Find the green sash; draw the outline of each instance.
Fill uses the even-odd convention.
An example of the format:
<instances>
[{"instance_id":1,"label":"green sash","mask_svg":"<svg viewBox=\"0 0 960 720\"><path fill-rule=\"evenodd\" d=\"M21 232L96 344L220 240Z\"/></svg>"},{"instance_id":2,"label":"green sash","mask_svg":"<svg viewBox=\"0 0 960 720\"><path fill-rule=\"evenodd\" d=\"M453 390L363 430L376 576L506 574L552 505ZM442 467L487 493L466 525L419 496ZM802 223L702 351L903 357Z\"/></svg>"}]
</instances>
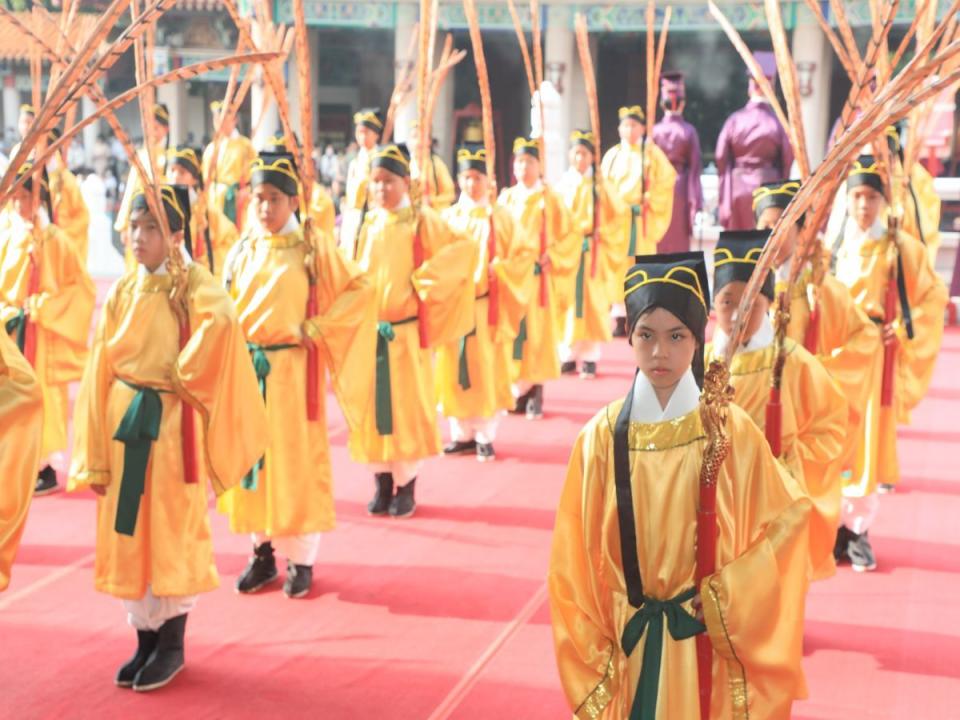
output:
<instances>
[{"instance_id":1,"label":"green sash","mask_svg":"<svg viewBox=\"0 0 960 720\"><path fill-rule=\"evenodd\" d=\"M9 319L5 325L5 330L8 335L12 333L16 332L15 341L20 352L23 353L25 348L25 342L27 322L26 312L24 308L20 308L16 316Z\"/></svg>"},{"instance_id":2,"label":"green sash","mask_svg":"<svg viewBox=\"0 0 960 720\"><path fill-rule=\"evenodd\" d=\"M144 492L146 470L153 442L158 438L162 416L162 401L159 394L170 392L136 385L120 379L126 385L136 391L113 437L124 444L124 463L115 522L115 532L129 536L134 535L141 498Z\"/></svg>"},{"instance_id":3,"label":"green sash","mask_svg":"<svg viewBox=\"0 0 960 720\"><path fill-rule=\"evenodd\" d=\"M637 218L641 215L642 207L639 205L630 205L631 215L628 254L627 252L628 257L634 257L636 253L637 235Z\"/></svg>"},{"instance_id":4,"label":"green sash","mask_svg":"<svg viewBox=\"0 0 960 720\"><path fill-rule=\"evenodd\" d=\"M237 200L239 185L235 183L227 185L223 203L223 213L236 225L237 223Z\"/></svg>"},{"instance_id":5,"label":"green sash","mask_svg":"<svg viewBox=\"0 0 960 720\"><path fill-rule=\"evenodd\" d=\"M669 631L674 640L687 639L705 631L705 625L687 612L681 605L696 596L696 588L692 587L672 598L663 602L644 596L642 604L625 626L621 639L621 644L627 656L631 654L646 630L647 636L643 652L640 677L628 720L655 720L656 715L664 636L664 616Z\"/></svg>"},{"instance_id":6,"label":"green sash","mask_svg":"<svg viewBox=\"0 0 960 720\"><path fill-rule=\"evenodd\" d=\"M295 344L277 344L264 346L248 342L247 347L250 353L262 398L266 403L266 380L271 371L271 366L266 353L276 351L291 349L299 347ZM258 486L259 473L263 468L265 458L261 457L258 461L244 477L241 483L241 488L255 492Z\"/></svg>"},{"instance_id":7,"label":"green sash","mask_svg":"<svg viewBox=\"0 0 960 720\"><path fill-rule=\"evenodd\" d=\"M418 317L412 317L397 322L379 321L376 352L375 389L375 415L377 432L382 436L393 435L393 425L391 379L388 343L395 339L394 326L417 322Z\"/></svg>"},{"instance_id":8,"label":"green sash","mask_svg":"<svg viewBox=\"0 0 960 720\"><path fill-rule=\"evenodd\" d=\"M575 311L575 315L578 320L584 318L584 284L585 268L591 241L591 236L585 236L582 244L581 257L576 278Z\"/></svg>"},{"instance_id":9,"label":"green sash","mask_svg":"<svg viewBox=\"0 0 960 720\"><path fill-rule=\"evenodd\" d=\"M458 383L462 390L469 390L471 387L467 354L468 337L476 336L476 327L470 333L460 338L459 342L458 363Z\"/></svg>"},{"instance_id":10,"label":"green sash","mask_svg":"<svg viewBox=\"0 0 960 720\"><path fill-rule=\"evenodd\" d=\"M524 317L520 323L518 333L513 346L513 360L518 361L522 360L524 346L528 339L526 318Z\"/></svg>"}]
</instances>

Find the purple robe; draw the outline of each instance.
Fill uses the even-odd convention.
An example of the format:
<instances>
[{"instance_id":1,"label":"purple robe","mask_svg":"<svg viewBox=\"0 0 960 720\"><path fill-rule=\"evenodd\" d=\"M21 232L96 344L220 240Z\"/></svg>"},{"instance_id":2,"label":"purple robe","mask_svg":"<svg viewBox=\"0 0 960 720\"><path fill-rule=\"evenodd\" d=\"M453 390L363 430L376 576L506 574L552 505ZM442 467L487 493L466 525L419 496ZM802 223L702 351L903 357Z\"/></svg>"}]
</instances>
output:
<instances>
[{"instance_id":1,"label":"purple robe","mask_svg":"<svg viewBox=\"0 0 960 720\"><path fill-rule=\"evenodd\" d=\"M762 184L789 178L794 156L786 133L768 103L760 100L751 100L745 107L731 115L724 124L717 142L716 161L720 180L719 195L719 223L727 230L741 230L755 228L755 221L752 205L752 191Z\"/></svg>"},{"instance_id":2,"label":"purple robe","mask_svg":"<svg viewBox=\"0 0 960 720\"><path fill-rule=\"evenodd\" d=\"M689 250L694 220L697 212L703 207L701 183L702 166L700 144L696 129L678 113L668 113L653 127L653 140L663 151L677 172L671 224L656 248L658 252L680 252Z\"/></svg>"}]
</instances>

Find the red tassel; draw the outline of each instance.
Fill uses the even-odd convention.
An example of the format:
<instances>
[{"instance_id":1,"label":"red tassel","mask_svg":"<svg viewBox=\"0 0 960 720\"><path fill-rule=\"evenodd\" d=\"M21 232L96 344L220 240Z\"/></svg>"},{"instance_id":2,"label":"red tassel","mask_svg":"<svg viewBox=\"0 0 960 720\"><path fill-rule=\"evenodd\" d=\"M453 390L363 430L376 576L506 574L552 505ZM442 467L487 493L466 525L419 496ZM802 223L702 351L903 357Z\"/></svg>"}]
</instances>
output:
<instances>
[{"instance_id":1,"label":"red tassel","mask_svg":"<svg viewBox=\"0 0 960 720\"><path fill-rule=\"evenodd\" d=\"M811 310L807 327L805 332L804 341L804 346L807 351L815 355L817 354L820 319L820 306L818 302Z\"/></svg>"},{"instance_id":2,"label":"red tassel","mask_svg":"<svg viewBox=\"0 0 960 720\"><path fill-rule=\"evenodd\" d=\"M198 482L194 425L194 411L192 407L185 399L181 398L181 434L182 452L185 483L194 484ZM181 351L185 348L190 338L189 321L180 325L180 332L179 343Z\"/></svg>"},{"instance_id":3,"label":"red tassel","mask_svg":"<svg viewBox=\"0 0 960 720\"><path fill-rule=\"evenodd\" d=\"M540 307L547 307L548 301L547 268L541 267L539 289L539 303ZM547 218L545 204L544 206L540 234L540 259L544 256L547 248L546 229Z\"/></svg>"},{"instance_id":4,"label":"red tassel","mask_svg":"<svg viewBox=\"0 0 960 720\"><path fill-rule=\"evenodd\" d=\"M779 388L771 388L770 394L770 398L766 406L765 429L765 435L771 449L772 454L776 457L780 457L782 449L782 408Z\"/></svg>"},{"instance_id":5,"label":"red tassel","mask_svg":"<svg viewBox=\"0 0 960 720\"><path fill-rule=\"evenodd\" d=\"M488 271L488 311L487 315L488 325L492 328L496 328L499 321L499 281L495 274ZM489 222L488 249L488 268L496 258L496 240L493 216L491 211Z\"/></svg>"},{"instance_id":6,"label":"red tassel","mask_svg":"<svg viewBox=\"0 0 960 720\"><path fill-rule=\"evenodd\" d=\"M306 401L308 421L317 421L320 415L319 378L319 361L318 352L315 346L311 345L307 348L306 367ZM307 305L307 318L314 318L318 313L318 303L316 285L315 280L310 283Z\"/></svg>"},{"instance_id":7,"label":"red tassel","mask_svg":"<svg viewBox=\"0 0 960 720\"><path fill-rule=\"evenodd\" d=\"M881 406L886 407L891 407L893 403L894 373L897 349L896 344L884 345L884 350L881 395ZM885 295L884 312L884 324L888 325L895 320L898 297L896 275L896 263L892 263Z\"/></svg>"},{"instance_id":8,"label":"red tassel","mask_svg":"<svg viewBox=\"0 0 960 720\"><path fill-rule=\"evenodd\" d=\"M35 366L37 346L36 325L34 321L25 315L24 322L26 323L24 331L24 356L31 366ZM29 259L30 269L30 273L28 282L27 297L36 296L39 292L40 277L39 279L39 265L32 252Z\"/></svg>"},{"instance_id":9,"label":"red tassel","mask_svg":"<svg viewBox=\"0 0 960 720\"><path fill-rule=\"evenodd\" d=\"M417 306L418 330L420 345L421 349L428 349L430 346L427 325L426 308L418 293L417 295ZM424 261L424 250L422 241L420 235L420 227L418 223L414 236L413 243L413 249L414 269L416 270L420 268Z\"/></svg>"}]
</instances>

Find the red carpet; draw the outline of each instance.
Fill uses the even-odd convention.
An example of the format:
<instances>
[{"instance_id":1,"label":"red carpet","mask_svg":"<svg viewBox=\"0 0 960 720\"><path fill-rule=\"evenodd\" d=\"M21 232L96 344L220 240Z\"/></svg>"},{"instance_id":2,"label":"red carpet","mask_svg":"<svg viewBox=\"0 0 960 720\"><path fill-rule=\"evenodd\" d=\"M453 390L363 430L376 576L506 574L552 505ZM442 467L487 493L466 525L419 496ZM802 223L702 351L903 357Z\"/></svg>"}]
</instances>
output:
<instances>
[{"instance_id":1,"label":"red carpet","mask_svg":"<svg viewBox=\"0 0 960 720\"><path fill-rule=\"evenodd\" d=\"M370 520L363 508L373 488L370 476L346 457L342 422L332 418L339 529L324 538L312 596L291 602L277 589L255 597L237 597L231 587L250 550L248 539L230 535L222 517L213 515L222 588L201 598L188 623L187 667L171 687L145 696L112 687L113 672L131 653L135 639L119 602L92 590L93 495L59 495L35 500L10 589L0 597L0 718L287 718L435 720L442 718L569 718L555 672L544 583L554 511L570 446L580 426L605 402L625 392L632 367L626 345L609 347L597 382L564 379L547 386L547 418L536 424L512 416L502 424L497 463L481 466L471 458L430 460L419 480L419 513L410 521ZM873 575L855 575L847 568L810 592L805 659L811 698L796 708L796 718L960 718L960 624L956 617L956 598L960 596L960 557L956 530L960 509L960 483L954 458L960 449L959 331L948 332L932 392L900 439L904 482L896 494L885 497L873 536L880 566Z\"/></svg>"}]
</instances>

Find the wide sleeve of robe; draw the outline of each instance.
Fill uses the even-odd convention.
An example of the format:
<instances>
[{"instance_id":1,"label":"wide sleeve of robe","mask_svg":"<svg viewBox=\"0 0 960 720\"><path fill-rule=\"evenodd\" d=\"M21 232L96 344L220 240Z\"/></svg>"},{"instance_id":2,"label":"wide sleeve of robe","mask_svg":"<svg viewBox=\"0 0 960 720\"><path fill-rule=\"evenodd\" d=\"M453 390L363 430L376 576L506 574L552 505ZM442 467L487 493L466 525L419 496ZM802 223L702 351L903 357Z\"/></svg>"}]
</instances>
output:
<instances>
[{"instance_id":1,"label":"wide sleeve of robe","mask_svg":"<svg viewBox=\"0 0 960 720\"><path fill-rule=\"evenodd\" d=\"M82 263L86 266L88 246L89 211L83 199L79 183L75 175L68 170L64 169L58 173L59 178L58 189L52 189L54 197L60 196L55 208L56 223L72 242Z\"/></svg>"},{"instance_id":2,"label":"wide sleeve of robe","mask_svg":"<svg viewBox=\"0 0 960 720\"><path fill-rule=\"evenodd\" d=\"M424 253L424 261L413 273L411 279L415 290L426 310L427 335L430 346L435 347L461 338L473 329L475 322L475 289L473 275L477 260L478 247L467 238L453 231L435 211L425 206L421 209L419 231Z\"/></svg>"},{"instance_id":3,"label":"wide sleeve of robe","mask_svg":"<svg viewBox=\"0 0 960 720\"><path fill-rule=\"evenodd\" d=\"M456 198L456 191L454 181L446 164L438 156L434 156L430 159L432 165L428 181L430 186L429 206L438 212L451 206Z\"/></svg>"},{"instance_id":4,"label":"wide sleeve of robe","mask_svg":"<svg viewBox=\"0 0 960 720\"><path fill-rule=\"evenodd\" d=\"M358 428L373 390L375 374L374 364L376 343L377 311L375 299L375 288L356 263L346 258L335 244L332 233L323 232L316 235L315 270L317 281L318 314L305 320L304 332L319 349L330 372L331 381L339 403L350 428Z\"/></svg>"},{"instance_id":5,"label":"wide sleeve of robe","mask_svg":"<svg viewBox=\"0 0 960 720\"><path fill-rule=\"evenodd\" d=\"M0 593L9 585L11 570L23 531L39 465L43 410L41 390L33 370L6 333L0 332L0 488Z\"/></svg>"},{"instance_id":6,"label":"wide sleeve of robe","mask_svg":"<svg viewBox=\"0 0 960 720\"><path fill-rule=\"evenodd\" d=\"M313 221L314 227L323 232L333 234L335 229L335 219L336 213L332 198L327 190L318 183L313 186L312 197L309 210L309 214Z\"/></svg>"},{"instance_id":7,"label":"wide sleeve of robe","mask_svg":"<svg viewBox=\"0 0 960 720\"><path fill-rule=\"evenodd\" d=\"M653 141L644 144L648 173L645 198L646 231L645 238L652 247L656 246L667 232L672 219L676 180L676 171L663 151Z\"/></svg>"},{"instance_id":8,"label":"wide sleeve of robe","mask_svg":"<svg viewBox=\"0 0 960 720\"><path fill-rule=\"evenodd\" d=\"M265 452L268 433L266 413L243 333L230 297L216 282L206 269L194 264L189 269L188 289L191 336L179 355L174 368L172 381L177 394L198 412L202 419L204 456L210 482L217 495L237 484Z\"/></svg>"},{"instance_id":9,"label":"wide sleeve of robe","mask_svg":"<svg viewBox=\"0 0 960 720\"><path fill-rule=\"evenodd\" d=\"M553 292L557 295L557 306L561 313L565 311L573 301L575 289L576 274L580 261L583 237L575 225L573 217L558 193L548 189L544 189L544 200L546 207L547 234L548 242L546 250L550 265L547 272Z\"/></svg>"},{"instance_id":10,"label":"wide sleeve of robe","mask_svg":"<svg viewBox=\"0 0 960 720\"><path fill-rule=\"evenodd\" d=\"M493 218L497 244L497 255L490 265L497 278L497 291L499 295L499 320L496 339L503 341L514 339L519 331L520 323L525 315L535 289L533 270L539 248L533 243L531 234L522 231L515 222L509 212L498 205L493 207Z\"/></svg>"}]
</instances>

